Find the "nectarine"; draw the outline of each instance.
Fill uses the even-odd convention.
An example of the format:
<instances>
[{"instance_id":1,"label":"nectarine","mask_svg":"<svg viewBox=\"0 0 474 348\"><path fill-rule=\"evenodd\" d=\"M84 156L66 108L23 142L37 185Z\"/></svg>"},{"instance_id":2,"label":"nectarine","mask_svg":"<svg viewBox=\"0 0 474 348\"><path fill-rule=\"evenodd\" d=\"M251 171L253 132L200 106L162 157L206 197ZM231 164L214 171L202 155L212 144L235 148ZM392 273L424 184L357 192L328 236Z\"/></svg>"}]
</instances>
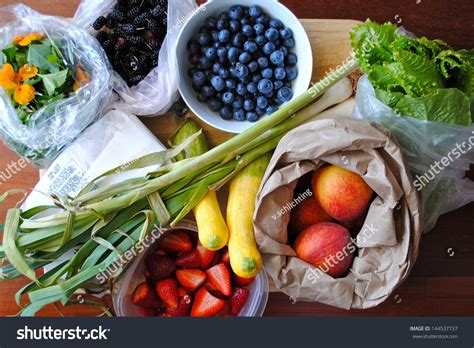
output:
<instances>
[{"instance_id":1,"label":"nectarine","mask_svg":"<svg viewBox=\"0 0 474 348\"><path fill-rule=\"evenodd\" d=\"M327 222L308 226L297 238L295 242L294 247L297 257L320 269L322 271L335 278L339 277L345 274L349 268L351 266L356 248L351 239L350 232L342 226L335 223Z\"/></svg>"},{"instance_id":2,"label":"nectarine","mask_svg":"<svg viewBox=\"0 0 474 348\"><path fill-rule=\"evenodd\" d=\"M361 176L348 170L334 165L330 165L319 169L314 173L312 181L312 187L317 201L327 214L339 221L346 222L357 220L361 215L365 213L372 198L373 191Z\"/></svg>"},{"instance_id":3,"label":"nectarine","mask_svg":"<svg viewBox=\"0 0 474 348\"><path fill-rule=\"evenodd\" d=\"M329 222L333 219L320 207L313 195L307 197L299 204L292 210L291 215L290 221L288 227L288 231L290 236L295 236L304 230L308 226L322 222Z\"/></svg>"}]
</instances>

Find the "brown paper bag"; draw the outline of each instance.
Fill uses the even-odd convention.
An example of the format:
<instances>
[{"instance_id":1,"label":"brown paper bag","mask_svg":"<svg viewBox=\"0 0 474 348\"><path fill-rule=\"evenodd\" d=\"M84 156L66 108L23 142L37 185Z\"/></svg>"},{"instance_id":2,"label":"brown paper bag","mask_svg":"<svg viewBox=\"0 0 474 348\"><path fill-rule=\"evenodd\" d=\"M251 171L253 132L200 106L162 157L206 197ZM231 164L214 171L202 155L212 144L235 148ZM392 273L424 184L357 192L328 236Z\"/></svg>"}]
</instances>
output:
<instances>
[{"instance_id":1,"label":"brown paper bag","mask_svg":"<svg viewBox=\"0 0 474 348\"><path fill-rule=\"evenodd\" d=\"M288 133L279 143L264 177L257 199L254 221L257 243L263 256L265 269L274 282L277 288L295 300L314 301L343 308L370 308L384 301L407 277L416 259L422 230L420 205L415 187L397 142L389 131L377 125L349 118L318 120L305 124ZM364 225L355 242L358 247L352 266L345 277L335 279L296 257L293 249L288 244L287 227L291 213L275 214L293 200L293 191L299 177L322 166L325 162L337 165L360 174L377 195L371 204Z\"/></svg>"}]
</instances>

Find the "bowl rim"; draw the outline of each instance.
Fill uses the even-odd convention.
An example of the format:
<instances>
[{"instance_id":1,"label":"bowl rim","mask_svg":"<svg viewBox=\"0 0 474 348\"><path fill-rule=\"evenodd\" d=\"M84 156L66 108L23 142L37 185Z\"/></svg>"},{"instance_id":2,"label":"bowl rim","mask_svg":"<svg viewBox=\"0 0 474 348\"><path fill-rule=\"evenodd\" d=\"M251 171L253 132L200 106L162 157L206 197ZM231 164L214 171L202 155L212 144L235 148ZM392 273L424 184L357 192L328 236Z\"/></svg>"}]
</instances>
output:
<instances>
[{"instance_id":1,"label":"bowl rim","mask_svg":"<svg viewBox=\"0 0 474 348\"><path fill-rule=\"evenodd\" d=\"M277 6L288 15L288 22L292 23L291 30L304 33L304 40L299 40L297 44L302 46L304 50L310 50L306 54L307 63L311 70L308 73L302 74L303 69L301 69L300 62L297 63L299 74L296 81L300 80L302 85L306 86L304 91L295 91L293 85L294 97L290 100L294 100L299 94L304 93L311 83L314 62L311 42L307 33L301 22L291 10L283 4L276 0L260 0L259 6L266 10L265 5L271 2L273 6ZM246 130L270 115L264 115L256 122L228 120L230 122L223 126L217 124L209 117L203 116L195 109L194 104L199 102L194 94L193 101L190 101L185 91L190 88L186 82L187 78L182 76L180 67L178 63L178 73L179 77L178 86L179 93L193 114L208 125L218 130L233 134L238 134ZM177 63L181 59L177 56L178 52L178 47L184 47L188 44L185 41L184 34L190 23L198 18L201 13L206 13L213 8L207 9L207 6L221 7L224 3L230 6L234 5L240 2L245 2L249 0L219 0L219 2L215 0L209 0L205 3L200 5L194 12L195 15L189 16L180 31L176 41L176 55ZM217 113L209 109L209 113L213 115L218 115ZM237 130L235 125L242 125ZM248 6L246 3L242 6Z\"/></svg>"}]
</instances>

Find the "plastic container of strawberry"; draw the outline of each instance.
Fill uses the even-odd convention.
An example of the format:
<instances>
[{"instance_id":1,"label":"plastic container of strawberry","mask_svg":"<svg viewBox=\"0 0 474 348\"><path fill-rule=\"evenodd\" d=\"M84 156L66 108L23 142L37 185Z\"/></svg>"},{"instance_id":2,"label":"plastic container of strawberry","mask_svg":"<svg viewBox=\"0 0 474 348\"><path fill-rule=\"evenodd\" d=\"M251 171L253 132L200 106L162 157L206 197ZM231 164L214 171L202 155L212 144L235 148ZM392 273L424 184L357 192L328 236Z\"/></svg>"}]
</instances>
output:
<instances>
[{"instance_id":1,"label":"plastic container of strawberry","mask_svg":"<svg viewBox=\"0 0 474 348\"><path fill-rule=\"evenodd\" d=\"M152 254L158 250L161 239L169 233L173 233L173 231L184 230L194 234L198 232L197 226L194 221L182 220L176 227L162 229L158 238L150 243L135 259L125 270L119 278L114 283L112 287L112 297L115 314L120 317L130 317L143 316L140 312L140 307L135 305L132 301L132 295L138 285L146 281L145 273L146 269L145 261L148 255ZM268 300L269 286L266 273L263 269L255 279L252 284L248 285L249 295L247 301L239 313L238 317L259 317L263 315Z\"/></svg>"}]
</instances>

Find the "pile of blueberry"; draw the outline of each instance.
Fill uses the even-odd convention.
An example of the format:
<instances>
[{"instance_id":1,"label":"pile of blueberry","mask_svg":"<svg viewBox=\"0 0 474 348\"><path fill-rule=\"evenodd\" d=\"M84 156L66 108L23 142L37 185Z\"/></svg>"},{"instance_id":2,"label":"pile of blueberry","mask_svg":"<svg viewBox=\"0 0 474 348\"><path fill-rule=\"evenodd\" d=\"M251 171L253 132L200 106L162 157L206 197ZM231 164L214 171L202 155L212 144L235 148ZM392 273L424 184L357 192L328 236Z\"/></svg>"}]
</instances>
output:
<instances>
[{"instance_id":1,"label":"pile of blueberry","mask_svg":"<svg viewBox=\"0 0 474 348\"><path fill-rule=\"evenodd\" d=\"M151 70L157 66L159 53L167 31L167 12L168 0L118 0L110 13L106 16L99 16L92 25L94 29L98 31L96 37L106 52L115 71L119 73L129 86L134 86L146 77Z\"/></svg>"},{"instance_id":2,"label":"pile of blueberry","mask_svg":"<svg viewBox=\"0 0 474 348\"><path fill-rule=\"evenodd\" d=\"M211 16L200 29L196 37L188 43L189 61L193 67L188 71L193 83L193 88L198 94L198 100L208 105L211 110L218 112L223 119L256 122L261 115L274 113L279 106L293 98L292 82L298 76L297 63L297 56L290 51L295 47L295 40L291 29L285 27L281 20L268 17L258 5L248 7L236 5L217 17Z\"/></svg>"}]
</instances>

